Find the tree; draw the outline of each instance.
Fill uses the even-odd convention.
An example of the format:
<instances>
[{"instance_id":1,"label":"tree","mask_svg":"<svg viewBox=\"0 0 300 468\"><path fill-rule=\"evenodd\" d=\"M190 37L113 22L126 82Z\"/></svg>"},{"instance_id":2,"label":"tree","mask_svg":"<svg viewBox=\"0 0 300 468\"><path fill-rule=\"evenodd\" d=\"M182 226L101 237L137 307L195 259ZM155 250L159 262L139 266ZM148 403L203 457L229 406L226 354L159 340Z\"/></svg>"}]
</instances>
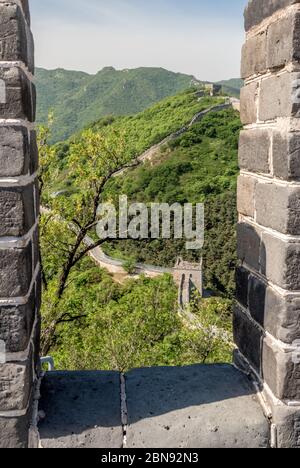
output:
<instances>
[{"instance_id":1,"label":"tree","mask_svg":"<svg viewBox=\"0 0 300 468\"><path fill-rule=\"evenodd\" d=\"M42 353L47 354L51 346L57 325L63 321L71 321L76 320L82 316L70 316L59 310L60 302L67 287L71 271L89 252L103 243L106 239L101 239L87 243L87 235L95 228L97 221L97 210L102 198L106 186L110 179L120 170L130 166L130 159L126 154L126 147L124 135L118 131L96 133L91 130L84 131L78 141L73 142L70 146L67 164L68 170L72 173L73 183L73 190L68 197L50 196L47 192L47 185L57 170L55 149L48 146L50 130L41 126L38 139L41 161L39 178L42 201L48 203L46 217L41 224L41 232L45 237L45 232L49 226L49 219L56 219L56 233L48 233L49 246L60 253L58 269L58 279L53 302L50 306L52 311L52 318L42 332ZM47 279L44 272L44 283L47 284Z\"/></svg>"}]
</instances>

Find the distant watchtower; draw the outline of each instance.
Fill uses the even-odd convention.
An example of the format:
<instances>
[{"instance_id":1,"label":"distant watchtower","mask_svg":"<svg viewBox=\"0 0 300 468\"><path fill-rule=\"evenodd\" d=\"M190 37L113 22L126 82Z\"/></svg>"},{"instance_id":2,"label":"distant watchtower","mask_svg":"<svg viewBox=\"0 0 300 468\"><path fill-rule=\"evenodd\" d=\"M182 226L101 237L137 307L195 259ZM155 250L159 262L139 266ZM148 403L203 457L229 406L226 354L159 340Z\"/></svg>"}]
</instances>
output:
<instances>
[{"instance_id":1,"label":"distant watchtower","mask_svg":"<svg viewBox=\"0 0 300 468\"><path fill-rule=\"evenodd\" d=\"M210 84L206 84L205 87L206 90L210 95L212 97L216 95L221 92L223 86L212 83Z\"/></svg>"},{"instance_id":2,"label":"distant watchtower","mask_svg":"<svg viewBox=\"0 0 300 468\"><path fill-rule=\"evenodd\" d=\"M192 263L184 261L182 258L179 258L175 266L173 275L174 279L177 284L179 288L179 297L178 301L180 306L183 307L191 302L192 299L195 292L199 292L202 297L203 293L203 285L202 264L202 260L198 263Z\"/></svg>"}]
</instances>

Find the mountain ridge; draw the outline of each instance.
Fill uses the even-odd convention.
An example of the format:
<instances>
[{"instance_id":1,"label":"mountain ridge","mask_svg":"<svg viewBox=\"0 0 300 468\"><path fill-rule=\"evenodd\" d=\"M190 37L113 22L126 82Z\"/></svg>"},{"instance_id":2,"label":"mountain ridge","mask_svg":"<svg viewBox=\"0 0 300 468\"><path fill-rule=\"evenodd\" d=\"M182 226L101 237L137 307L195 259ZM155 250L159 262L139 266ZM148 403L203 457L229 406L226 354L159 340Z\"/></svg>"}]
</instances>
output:
<instances>
[{"instance_id":1,"label":"mountain ridge","mask_svg":"<svg viewBox=\"0 0 300 468\"><path fill-rule=\"evenodd\" d=\"M199 80L192 75L172 72L162 68L154 67L150 68L146 67L118 70L113 67L108 66L94 74L81 71L74 71L61 68L50 70L42 68L36 68L36 82L38 99L37 122L42 125L47 122L49 111L53 112L54 122L52 132L53 138L52 142L64 140L83 128L106 116L132 115L142 111L165 98L176 94L192 86L209 82ZM228 82L224 81L224 89L237 97L239 91L229 88L233 79Z\"/></svg>"}]
</instances>

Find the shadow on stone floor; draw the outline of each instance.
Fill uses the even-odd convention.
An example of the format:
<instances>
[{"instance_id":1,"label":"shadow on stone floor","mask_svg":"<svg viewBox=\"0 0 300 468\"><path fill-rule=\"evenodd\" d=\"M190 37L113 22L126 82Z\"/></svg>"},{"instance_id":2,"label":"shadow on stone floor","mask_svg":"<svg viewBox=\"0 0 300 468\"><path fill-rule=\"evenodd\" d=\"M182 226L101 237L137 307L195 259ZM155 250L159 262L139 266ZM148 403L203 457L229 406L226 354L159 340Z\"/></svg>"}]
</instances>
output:
<instances>
[{"instance_id":1,"label":"shadow on stone floor","mask_svg":"<svg viewBox=\"0 0 300 468\"><path fill-rule=\"evenodd\" d=\"M133 370L126 374L126 391L128 411L127 446L152 448L167 447L221 447L225 446L264 447L268 446L269 427L247 377L230 365L196 365L187 367L163 367L139 369ZM121 422L120 393L120 377L118 373L108 372L88 372L60 372L48 373L43 383L40 407L46 414L46 418L39 428L43 446L51 448L58 447L110 447L123 447L123 430Z\"/></svg>"}]
</instances>

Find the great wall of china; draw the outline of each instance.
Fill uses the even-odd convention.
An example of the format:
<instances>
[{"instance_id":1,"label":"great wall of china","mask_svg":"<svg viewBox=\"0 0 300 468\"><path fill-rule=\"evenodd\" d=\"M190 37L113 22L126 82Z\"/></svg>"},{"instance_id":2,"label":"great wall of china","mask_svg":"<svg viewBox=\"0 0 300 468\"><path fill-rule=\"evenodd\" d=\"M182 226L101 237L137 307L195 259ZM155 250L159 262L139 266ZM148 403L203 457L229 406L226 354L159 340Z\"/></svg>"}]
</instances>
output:
<instances>
[{"instance_id":1,"label":"great wall of china","mask_svg":"<svg viewBox=\"0 0 300 468\"><path fill-rule=\"evenodd\" d=\"M237 305L234 312L235 365L201 365L183 368L155 368L134 370L124 375L117 372L49 372L41 379L39 353L40 318L39 314L41 285L39 262L38 223L39 205L37 185L37 154L34 128L35 106L33 44L27 0L0 0L0 82L5 88L5 97L0 104L0 216L3 221L0 227L0 337L6 348L6 360L0 363L0 448L75 447L99 448L174 447L300 448L300 361L299 356L300 322L300 227L299 219L300 187L299 115L300 63L300 0L249 0L245 13L246 42L242 55L242 76L246 82L241 94L241 119L245 127L241 134L239 154L241 173L238 190L238 254L240 265L237 275ZM38 405L45 413L45 420L38 425Z\"/></svg>"}]
</instances>

